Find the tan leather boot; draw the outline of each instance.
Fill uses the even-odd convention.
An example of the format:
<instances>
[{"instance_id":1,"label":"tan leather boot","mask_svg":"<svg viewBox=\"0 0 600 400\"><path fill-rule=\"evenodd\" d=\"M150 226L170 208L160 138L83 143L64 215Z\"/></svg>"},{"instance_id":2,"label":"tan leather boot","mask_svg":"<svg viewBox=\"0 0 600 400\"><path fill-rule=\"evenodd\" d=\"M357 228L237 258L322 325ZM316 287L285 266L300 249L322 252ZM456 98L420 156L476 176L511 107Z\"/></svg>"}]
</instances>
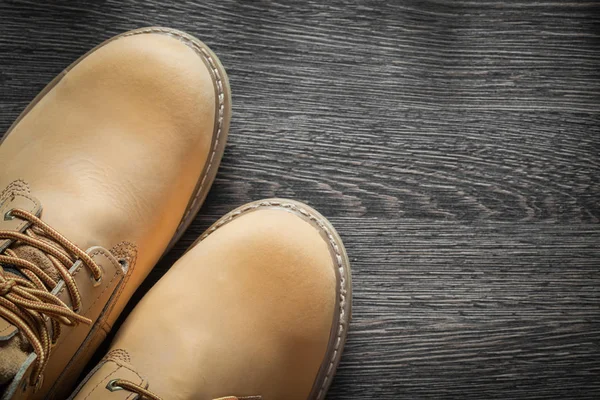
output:
<instances>
[{"instance_id":1,"label":"tan leather boot","mask_svg":"<svg viewBox=\"0 0 600 400\"><path fill-rule=\"evenodd\" d=\"M189 399L202 400L218 398L261 398L265 400L291 400L322 399L331 383L344 346L351 312L351 280L349 263L341 240L329 222L317 212L304 204L287 200L271 199L248 204L226 215L213 225L144 297L119 330L108 354L83 381L71 398L78 400L131 399L134 393L145 399Z\"/></svg>"},{"instance_id":2,"label":"tan leather boot","mask_svg":"<svg viewBox=\"0 0 600 400\"><path fill-rule=\"evenodd\" d=\"M185 33L163 28L147 28L126 33L104 43L81 58L56 78L27 108L7 133L0 147L0 323L0 398L5 399L64 399L70 392L83 367L111 327L132 294L159 259L182 234L200 207L215 176L227 136L230 112L230 95L225 71L215 56L203 43Z\"/></svg>"}]
</instances>

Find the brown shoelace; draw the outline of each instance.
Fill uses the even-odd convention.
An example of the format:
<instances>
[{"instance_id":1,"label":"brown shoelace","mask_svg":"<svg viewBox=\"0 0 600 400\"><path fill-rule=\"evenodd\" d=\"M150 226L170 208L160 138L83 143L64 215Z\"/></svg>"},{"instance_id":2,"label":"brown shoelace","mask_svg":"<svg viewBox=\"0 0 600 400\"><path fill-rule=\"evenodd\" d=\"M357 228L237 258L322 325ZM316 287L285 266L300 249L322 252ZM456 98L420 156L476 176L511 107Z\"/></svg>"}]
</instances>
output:
<instances>
[{"instance_id":1,"label":"brown shoelace","mask_svg":"<svg viewBox=\"0 0 600 400\"><path fill-rule=\"evenodd\" d=\"M39 249L47 256L62 279L69 294L73 306L72 309L51 292L59 283L40 268L28 260L19 257L16 252L9 247L0 254L0 315L19 329L29 342L37 356L30 384L34 385L38 383L48 362L49 352L61 334L61 325L72 326L82 322L91 325L91 320L78 314L81 304L81 297L75 282L69 270L78 259L89 269L94 280L100 281L103 273L100 267L92 260L90 256L36 216L24 210L14 209L6 214L5 218L19 218L30 222L30 227L23 233L11 231L0 231L0 241L7 239ZM15 267L27 279L5 271L1 265ZM52 334L45 321L47 317L51 320Z\"/></svg>"},{"instance_id":2,"label":"brown shoelace","mask_svg":"<svg viewBox=\"0 0 600 400\"><path fill-rule=\"evenodd\" d=\"M122 390L126 390L136 394L142 399L147 400L164 400L154 393L147 389L130 381L122 379L115 379L108 382L107 388L111 391ZM229 396L213 400L261 400L261 396L250 396L242 397Z\"/></svg>"}]
</instances>

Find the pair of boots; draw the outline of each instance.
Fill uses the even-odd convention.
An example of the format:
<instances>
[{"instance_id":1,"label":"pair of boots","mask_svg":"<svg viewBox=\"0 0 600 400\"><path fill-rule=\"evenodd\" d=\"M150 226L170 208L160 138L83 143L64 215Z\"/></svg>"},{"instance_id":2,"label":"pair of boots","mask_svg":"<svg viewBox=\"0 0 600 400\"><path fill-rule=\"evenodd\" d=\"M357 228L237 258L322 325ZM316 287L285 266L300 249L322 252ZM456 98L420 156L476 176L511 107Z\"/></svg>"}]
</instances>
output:
<instances>
[{"instance_id":1,"label":"pair of boots","mask_svg":"<svg viewBox=\"0 0 600 400\"><path fill-rule=\"evenodd\" d=\"M214 179L225 146L232 104L226 73L216 56L202 43L186 33L164 28L148 28L124 33L98 46L61 73L25 110L3 138L0 148L0 397L4 399L141 399L323 399L341 357L351 311L350 266L341 240L327 220L312 208L292 200L270 199L247 204L225 215L202 235L134 309L116 335L105 358L72 391L86 363L109 332L130 297L162 255L177 241L199 210Z\"/></svg>"}]
</instances>

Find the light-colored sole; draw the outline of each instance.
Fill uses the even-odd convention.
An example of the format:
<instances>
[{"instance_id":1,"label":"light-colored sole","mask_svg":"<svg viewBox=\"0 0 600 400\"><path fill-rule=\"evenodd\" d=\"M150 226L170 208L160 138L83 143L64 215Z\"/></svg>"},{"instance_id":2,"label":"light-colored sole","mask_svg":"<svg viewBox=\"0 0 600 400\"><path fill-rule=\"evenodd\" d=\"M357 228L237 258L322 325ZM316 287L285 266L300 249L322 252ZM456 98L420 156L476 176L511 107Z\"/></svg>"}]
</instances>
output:
<instances>
[{"instance_id":1,"label":"light-colored sole","mask_svg":"<svg viewBox=\"0 0 600 400\"><path fill-rule=\"evenodd\" d=\"M41 99L61 81L66 75L70 71L85 58L95 51L113 41L123 37L144 34L162 34L171 36L185 43L197 53L211 73L215 90L215 128L210 149L211 152L197 184L194 190L194 194L187 206L179 225L174 235L163 254L167 253L181 237L194 219L205 199L214 180L221 161L227 139L231 115L231 90L226 72L220 61L210 48L198 39L186 33L173 29L161 27L147 27L125 32L107 40L86 53L75 61L52 80L34 99L22 112L0 140L0 146L17 125Z\"/></svg>"},{"instance_id":2,"label":"light-colored sole","mask_svg":"<svg viewBox=\"0 0 600 400\"><path fill-rule=\"evenodd\" d=\"M327 219L311 207L296 201L276 198L262 200L249 203L230 212L221 218L210 227L190 246L189 250L216 230L239 217L243 215L260 209L271 208L282 209L295 214L308 222L318 230L329 245L335 269L337 283L336 288L336 312L333 320L327 352L309 396L307 400L323 400L331 384L335 373L339 364L346 340L352 312L352 285L349 259L342 241L335 229Z\"/></svg>"}]
</instances>

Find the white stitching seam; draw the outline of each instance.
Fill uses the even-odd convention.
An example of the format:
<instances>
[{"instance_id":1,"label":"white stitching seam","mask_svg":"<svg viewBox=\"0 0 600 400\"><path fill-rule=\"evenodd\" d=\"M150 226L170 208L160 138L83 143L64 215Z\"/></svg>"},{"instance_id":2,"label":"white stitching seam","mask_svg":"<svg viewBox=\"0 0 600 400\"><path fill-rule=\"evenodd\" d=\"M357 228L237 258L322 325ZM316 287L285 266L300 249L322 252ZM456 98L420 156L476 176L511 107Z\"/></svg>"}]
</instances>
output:
<instances>
[{"instance_id":1,"label":"white stitching seam","mask_svg":"<svg viewBox=\"0 0 600 400\"><path fill-rule=\"evenodd\" d=\"M295 204L273 201L263 201L265 202L253 203L242 208L229 213L216 223L206 232L201 236L200 242L219 228L224 225L243 214L261 207L281 207L289 209L302 215L317 224L319 228L324 231L335 254L335 261L340 274L339 324L336 339L334 343L334 347L324 380L317 396L317 400L321 400L324 396L335 368L336 359L342 342L342 337L346 328L347 323L345 313L346 297L347 292L345 274L345 268L342 255L334 237L328 228L321 219Z\"/></svg>"},{"instance_id":2,"label":"white stitching seam","mask_svg":"<svg viewBox=\"0 0 600 400\"><path fill-rule=\"evenodd\" d=\"M214 146L213 146L206 171L201 181L199 188L175 232L179 231L194 208L202 191L214 161L214 159L219 143L224 121L225 105L224 106L225 97L223 89L224 85L218 68L210 53L204 48L197 44L194 39L175 30L156 28L149 28L137 30L123 36L131 36L148 33L160 33L176 37L190 47L202 58L207 60L214 74L217 85L219 107L218 111L217 126L217 131Z\"/></svg>"}]
</instances>

